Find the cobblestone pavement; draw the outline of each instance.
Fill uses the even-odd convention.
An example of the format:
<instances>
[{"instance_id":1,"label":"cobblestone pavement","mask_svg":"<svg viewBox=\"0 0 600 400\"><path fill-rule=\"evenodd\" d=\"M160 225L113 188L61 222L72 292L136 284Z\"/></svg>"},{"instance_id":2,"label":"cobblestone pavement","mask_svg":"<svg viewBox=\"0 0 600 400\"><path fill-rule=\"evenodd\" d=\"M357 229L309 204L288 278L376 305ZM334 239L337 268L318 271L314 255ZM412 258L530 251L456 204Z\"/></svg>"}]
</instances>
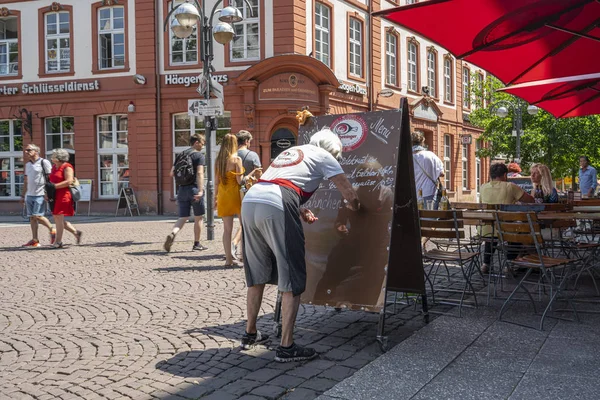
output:
<instances>
[{"instance_id":1,"label":"cobblestone pavement","mask_svg":"<svg viewBox=\"0 0 600 400\"><path fill-rule=\"evenodd\" d=\"M30 237L29 226L23 223L1 224L0 236L0 399L69 399L73 398L146 399L313 399L379 356L381 352L375 340L378 315L351 311L337 313L331 308L301 305L295 341L316 348L320 353L319 358L305 363L280 364L273 361L276 339L269 346L247 351L240 351L238 341L244 330L245 308L245 286L242 268L225 267L219 241L205 242L210 250L191 253L192 225L188 224L177 238L170 255L162 252L162 244L173 223L172 219L148 218L142 219L84 218L75 225L84 232L82 245L76 246L72 237L66 232L67 247L61 250L20 248ZM392 346L423 326L422 316L411 307L399 307L386 325ZM276 287L268 287L258 327L264 332L272 332ZM222 236L220 223L214 236ZM44 231L42 243L49 243Z\"/></svg>"}]
</instances>

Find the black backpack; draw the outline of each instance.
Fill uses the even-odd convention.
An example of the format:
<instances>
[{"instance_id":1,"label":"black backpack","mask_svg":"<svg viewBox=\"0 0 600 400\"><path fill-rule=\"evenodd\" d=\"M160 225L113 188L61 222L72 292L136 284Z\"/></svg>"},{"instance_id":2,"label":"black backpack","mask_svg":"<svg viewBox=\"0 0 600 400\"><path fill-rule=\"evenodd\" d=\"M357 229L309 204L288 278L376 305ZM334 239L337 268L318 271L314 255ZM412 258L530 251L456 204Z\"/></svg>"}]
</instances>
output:
<instances>
[{"instance_id":1,"label":"black backpack","mask_svg":"<svg viewBox=\"0 0 600 400\"><path fill-rule=\"evenodd\" d=\"M192 149L189 149L177 155L174 166L174 172L176 184L180 186L190 185L195 182L195 175L194 170L193 161L191 156L193 151Z\"/></svg>"}]
</instances>

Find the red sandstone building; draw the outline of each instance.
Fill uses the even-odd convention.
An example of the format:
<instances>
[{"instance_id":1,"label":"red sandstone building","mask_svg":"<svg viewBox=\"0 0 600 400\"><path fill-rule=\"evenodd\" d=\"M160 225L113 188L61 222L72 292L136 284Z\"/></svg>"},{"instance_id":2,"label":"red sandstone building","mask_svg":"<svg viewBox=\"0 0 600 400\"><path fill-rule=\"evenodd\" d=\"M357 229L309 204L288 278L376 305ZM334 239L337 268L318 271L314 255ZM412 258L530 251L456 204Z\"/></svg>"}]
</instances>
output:
<instances>
[{"instance_id":1,"label":"red sandstone building","mask_svg":"<svg viewBox=\"0 0 600 400\"><path fill-rule=\"evenodd\" d=\"M18 1L0 0L0 212L19 212L23 177L23 144L37 143L46 157L57 147L69 149L79 179L93 179L93 212L114 212L120 187L127 185L135 189L142 213L175 212L174 185L169 173L175 154L185 148L190 134L203 129L203 119L188 116L188 101L201 98L196 91L201 65L196 35L180 40L163 31L163 20L173 2L165 0L28 0ZM297 142L295 111L307 105L314 115L350 113L396 108L403 96L411 103L411 128L424 131L429 147L443 159L451 199L474 199L480 183L488 175L485 163L475 157L480 132L465 121L471 109L470 88L484 73L455 59L444 50L386 21L370 17L370 12L407 2L355 0L252 0L253 16L241 0L223 0L240 8L246 20L235 25L237 37L224 48L215 42L214 79L223 86L225 116L219 118L219 134L246 129L254 134L253 148L266 166L283 149ZM471 135L473 143L463 146L461 137ZM146 83L134 82L134 75L143 76Z\"/></svg>"}]
</instances>

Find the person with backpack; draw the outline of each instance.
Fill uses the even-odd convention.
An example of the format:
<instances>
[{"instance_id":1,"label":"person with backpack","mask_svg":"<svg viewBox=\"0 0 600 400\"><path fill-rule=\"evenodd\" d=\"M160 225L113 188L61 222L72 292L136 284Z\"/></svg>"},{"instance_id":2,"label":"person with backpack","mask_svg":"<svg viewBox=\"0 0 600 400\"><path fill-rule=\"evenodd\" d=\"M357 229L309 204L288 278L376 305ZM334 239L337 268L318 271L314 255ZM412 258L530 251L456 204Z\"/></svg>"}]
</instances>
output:
<instances>
[{"instance_id":1,"label":"person with backpack","mask_svg":"<svg viewBox=\"0 0 600 400\"><path fill-rule=\"evenodd\" d=\"M204 193L204 174L205 156L200 152L205 144L205 135L197 133L191 136L190 141L190 148L177 155L169 176L174 177L178 189L177 193L178 215L178 219L173 227L172 231L167 237L164 244L164 250L169 253L176 236L190 217L190 210L193 206L194 214L194 242L192 250L206 250L207 248L200 243L201 227L205 212Z\"/></svg>"},{"instance_id":2,"label":"person with backpack","mask_svg":"<svg viewBox=\"0 0 600 400\"><path fill-rule=\"evenodd\" d=\"M25 165L24 191L21 197L26 207L27 216L29 217L32 234L32 239L22 247L40 247L38 232L39 224L45 226L50 232L50 244L53 244L56 236L56 232L52 227L52 223L44 216L46 208L45 194L45 186L48 181L48 177L51 172L52 166L49 160L40 157L40 148L34 144L30 144L24 149L30 161Z\"/></svg>"}]
</instances>

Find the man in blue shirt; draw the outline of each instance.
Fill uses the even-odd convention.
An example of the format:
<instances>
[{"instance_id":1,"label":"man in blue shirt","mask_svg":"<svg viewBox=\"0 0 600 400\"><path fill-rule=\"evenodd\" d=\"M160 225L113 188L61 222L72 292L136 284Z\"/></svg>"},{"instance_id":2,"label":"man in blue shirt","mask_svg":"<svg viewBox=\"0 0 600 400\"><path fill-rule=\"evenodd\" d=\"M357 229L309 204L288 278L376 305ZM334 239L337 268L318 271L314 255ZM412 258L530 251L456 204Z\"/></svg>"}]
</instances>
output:
<instances>
[{"instance_id":1,"label":"man in blue shirt","mask_svg":"<svg viewBox=\"0 0 600 400\"><path fill-rule=\"evenodd\" d=\"M589 158L586 156L581 156L580 159L579 183L582 196L592 197L595 193L597 185L597 172L595 168L589 165Z\"/></svg>"}]
</instances>

